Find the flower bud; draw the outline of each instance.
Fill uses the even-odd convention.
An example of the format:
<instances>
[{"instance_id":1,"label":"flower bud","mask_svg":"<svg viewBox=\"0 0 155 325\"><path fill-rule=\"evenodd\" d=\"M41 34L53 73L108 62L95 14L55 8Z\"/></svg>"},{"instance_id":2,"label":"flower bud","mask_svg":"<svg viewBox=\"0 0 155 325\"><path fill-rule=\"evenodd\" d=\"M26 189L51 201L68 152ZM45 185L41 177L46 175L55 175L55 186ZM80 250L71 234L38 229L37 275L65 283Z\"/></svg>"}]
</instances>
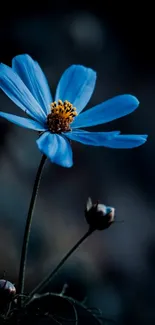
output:
<instances>
[{"instance_id":1,"label":"flower bud","mask_svg":"<svg viewBox=\"0 0 155 325\"><path fill-rule=\"evenodd\" d=\"M87 222L91 228L98 230L103 230L107 228L114 222L115 210L113 207L110 207L103 204L99 204L99 202L93 204L91 198L88 198L86 206L85 215Z\"/></svg>"},{"instance_id":2,"label":"flower bud","mask_svg":"<svg viewBox=\"0 0 155 325\"><path fill-rule=\"evenodd\" d=\"M5 301L9 301L8 302L12 300L12 299L16 293L16 289L14 285L10 282L6 280L2 279L0 279L0 302L1 300Z\"/></svg>"}]
</instances>

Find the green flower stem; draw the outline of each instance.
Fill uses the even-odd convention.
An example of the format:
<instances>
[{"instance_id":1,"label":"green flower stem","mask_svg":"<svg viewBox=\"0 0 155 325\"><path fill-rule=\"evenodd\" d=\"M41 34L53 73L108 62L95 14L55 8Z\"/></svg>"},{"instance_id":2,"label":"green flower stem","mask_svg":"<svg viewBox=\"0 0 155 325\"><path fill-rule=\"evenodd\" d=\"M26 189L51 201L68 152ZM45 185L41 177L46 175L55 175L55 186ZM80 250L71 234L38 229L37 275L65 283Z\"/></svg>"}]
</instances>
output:
<instances>
[{"instance_id":1,"label":"green flower stem","mask_svg":"<svg viewBox=\"0 0 155 325\"><path fill-rule=\"evenodd\" d=\"M27 218L24 235L21 256L19 272L18 283L18 294L21 295L20 304L22 303L22 296L24 292L25 273L27 257L28 246L30 235L31 228L33 215L35 204L36 201L39 188L41 177L44 165L46 160L46 156L44 155L43 155L40 162L36 176L34 184L31 198L28 213Z\"/></svg>"},{"instance_id":2,"label":"green flower stem","mask_svg":"<svg viewBox=\"0 0 155 325\"><path fill-rule=\"evenodd\" d=\"M69 251L60 262L52 272L37 286L34 289L30 294L28 298L25 302L24 305L28 304L31 299L33 295L37 293L37 294L41 291L50 283L53 278L57 273L59 270L67 260L75 251L86 239L87 238L93 233L95 229L90 228L73 247Z\"/></svg>"}]
</instances>

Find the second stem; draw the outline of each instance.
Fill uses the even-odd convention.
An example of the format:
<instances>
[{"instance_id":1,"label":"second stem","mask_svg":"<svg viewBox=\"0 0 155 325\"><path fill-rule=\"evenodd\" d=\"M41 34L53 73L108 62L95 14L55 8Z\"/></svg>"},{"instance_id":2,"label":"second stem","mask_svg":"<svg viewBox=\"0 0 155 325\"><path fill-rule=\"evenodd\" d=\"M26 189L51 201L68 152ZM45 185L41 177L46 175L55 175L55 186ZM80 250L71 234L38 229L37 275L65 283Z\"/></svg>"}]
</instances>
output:
<instances>
[{"instance_id":1,"label":"second stem","mask_svg":"<svg viewBox=\"0 0 155 325\"><path fill-rule=\"evenodd\" d=\"M59 270L68 259L76 250L95 230L94 228L89 228L88 230L79 240L68 252L56 267L39 285L30 293L29 298L24 302L25 306L31 299L34 294L38 293L44 289L49 283L57 273Z\"/></svg>"}]
</instances>

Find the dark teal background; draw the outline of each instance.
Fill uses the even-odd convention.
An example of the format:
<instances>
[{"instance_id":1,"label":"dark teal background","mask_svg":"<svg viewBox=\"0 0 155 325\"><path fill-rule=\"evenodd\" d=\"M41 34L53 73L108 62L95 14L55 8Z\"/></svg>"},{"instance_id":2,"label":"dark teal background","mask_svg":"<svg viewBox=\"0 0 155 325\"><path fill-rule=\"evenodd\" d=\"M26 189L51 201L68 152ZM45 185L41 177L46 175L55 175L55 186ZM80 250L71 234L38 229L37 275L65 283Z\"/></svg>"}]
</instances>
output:
<instances>
[{"instance_id":1,"label":"dark teal background","mask_svg":"<svg viewBox=\"0 0 155 325\"><path fill-rule=\"evenodd\" d=\"M77 252L66 264L48 289L59 293L65 281L69 285L67 293L82 301L86 296L88 305L100 308L106 317L111 317L121 325L151 325L155 323L155 188L155 156L154 152L155 140L155 92L154 7L148 2L139 5L134 2L117 3L113 5L111 1L107 3L97 0L91 3L83 1L44 1L40 2L27 1L6 3L2 1L0 16L0 61L9 65L13 56L23 53L28 53L39 62L47 77L53 94L61 74L70 64L83 64L96 70L98 75L95 91L87 108L120 94L129 93L137 96L140 102L139 108L131 115L92 129L105 131L120 130L124 133L149 134L148 142L141 147L131 150L120 150L86 146L73 142L74 168L66 169L47 162L42 181L35 212L27 266L26 291L28 292L58 263L65 253L87 229L84 214L85 203L88 196L116 208L116 220L124 220L124 223L116 223L104 232L96 232ZM0 269L2 276L5 269L8 280L17 283L18 271L23 232L34 178L41 156L35 143L37 136L35 132L18 127L0 118ZM22 111L11 102L4 94L0 91L0 110L23 116Z\"/></svg>"}]
</instances>

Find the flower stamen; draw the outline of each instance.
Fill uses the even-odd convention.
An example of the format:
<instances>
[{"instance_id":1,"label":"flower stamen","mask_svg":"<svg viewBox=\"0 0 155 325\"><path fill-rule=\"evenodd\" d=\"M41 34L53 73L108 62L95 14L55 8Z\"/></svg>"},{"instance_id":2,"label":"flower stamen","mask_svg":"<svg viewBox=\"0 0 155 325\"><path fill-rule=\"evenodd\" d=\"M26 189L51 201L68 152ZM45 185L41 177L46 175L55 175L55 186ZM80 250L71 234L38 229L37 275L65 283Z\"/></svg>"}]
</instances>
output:
<instances>
[{"instance_id":1,"label":"flower stamen","mask_svg":"<svg viewBox=\"0 0 155 325\"><path fill-rule=\"evenodd\" d=\"M57 133L66 132L71 130L70 125L73 121L75 116L77 115L76 109L70 102L66 100L63 102L60 100L57 101L59 102L53 102L50 104L51 112L47 117L47 124L50 131L51 132L53 133Z\"/></svg>"}]
</instances>

